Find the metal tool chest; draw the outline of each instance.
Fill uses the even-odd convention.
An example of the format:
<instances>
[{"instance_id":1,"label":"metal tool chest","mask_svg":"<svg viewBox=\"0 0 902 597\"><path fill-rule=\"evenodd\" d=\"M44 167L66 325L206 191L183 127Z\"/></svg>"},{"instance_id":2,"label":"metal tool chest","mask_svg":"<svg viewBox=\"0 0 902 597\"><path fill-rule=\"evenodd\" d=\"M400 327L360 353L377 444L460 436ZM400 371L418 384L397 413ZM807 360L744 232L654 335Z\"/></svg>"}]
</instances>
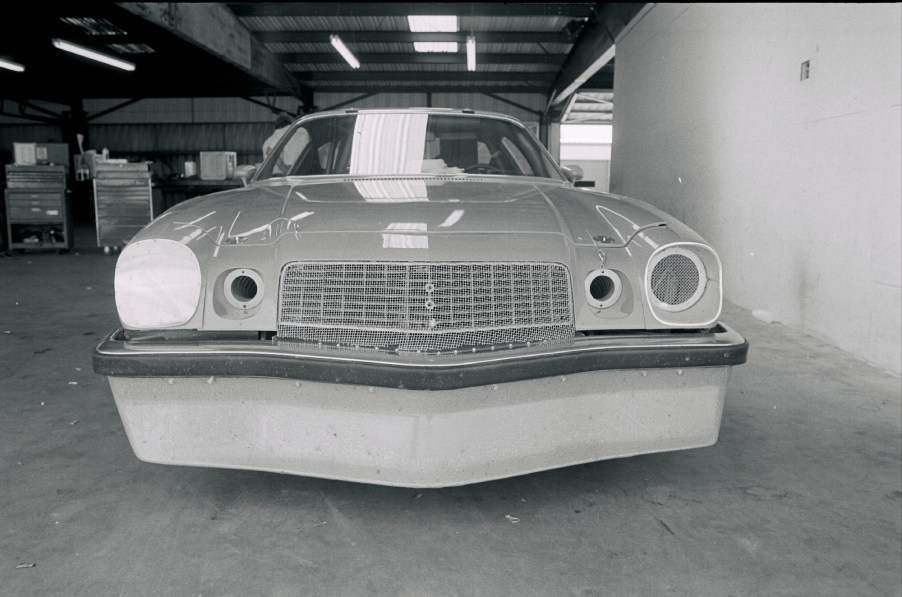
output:
<instances>
[{"instance_id":1,"label":"metal tool chest","mask_svg":"<svg viewBox=\"0 0 902 597\"><path fill-rule=\"evenodd\" d=\"M54 249L62 252L71 249L73 245L72 222L66 186L65 168L61 165L11 165L6 165L6 209L7 235L10 249L18 251L32 249Z\"/></svg>"},{"instance_id":2,"label":"metal tool chest","mask_svg":"<svg viewBox=\"0 0 902 597\"><path fill-rule=\"evenodd\" d=\"M147 163L99 163L95 165L94 194L98 246L103 248L108 253L123 246L152 219L152 199L151 178Z\"/></svg>"}]
</instances>

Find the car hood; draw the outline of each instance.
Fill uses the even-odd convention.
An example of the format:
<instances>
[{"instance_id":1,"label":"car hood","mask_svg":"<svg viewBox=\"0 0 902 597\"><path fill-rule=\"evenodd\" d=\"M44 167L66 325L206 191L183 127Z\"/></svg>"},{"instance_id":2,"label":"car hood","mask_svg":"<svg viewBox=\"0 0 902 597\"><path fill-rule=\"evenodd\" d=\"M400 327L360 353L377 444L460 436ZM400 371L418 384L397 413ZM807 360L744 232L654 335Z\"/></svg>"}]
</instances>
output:
<instances>
[{"instance_id":1,"label":"car hood","mask_svg":"<svg viewBox=\"0 0 902 597\"><path fill-rule=\"evenodd\" d=\"M446 178L406 178L308 180L304 179L283 179L198 198L178 205L156 220L145 231L147 236L177 240L187 245L209 240L218 245L265 245L317 234L366 233L417 235L491 234L496 235L558 235L574 245L623 245L639 230L664 223L668 217L651 207L626 198L574 189L568 185L538 179Z\"/></svg>"}]
</instances>

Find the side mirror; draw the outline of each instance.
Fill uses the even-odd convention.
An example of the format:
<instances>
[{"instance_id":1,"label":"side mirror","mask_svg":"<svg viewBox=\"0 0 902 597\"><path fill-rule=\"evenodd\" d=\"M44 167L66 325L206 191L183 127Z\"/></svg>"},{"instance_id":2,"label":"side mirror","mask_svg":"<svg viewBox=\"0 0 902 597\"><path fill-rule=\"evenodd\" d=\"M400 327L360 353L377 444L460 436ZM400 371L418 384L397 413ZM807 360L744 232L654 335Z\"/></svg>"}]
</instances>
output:
<instances>
[{"instance_id":1,"label":"side mirror","mask_svg":"<svg viewBox=\"0 0 902 597\"><path fill-rule=\"evenodd\" d=\"M243 185L247 187L248 181L253 177L257 170L257 165L246 164L244 165L239 165L235 167L233 178L241 180Z\"/></svg>"},{"instance_id":2,"label":"side mirror","mask_svg":"<svg viewBox=\"0 0 902 597\"><path fill-rule=\"evenodd\" d=\"M583 179L584 173L581 167L577 165L572 165L570 166L562 166L562 169L569 182L575 183Z\"/></svg>"}]
</instances>

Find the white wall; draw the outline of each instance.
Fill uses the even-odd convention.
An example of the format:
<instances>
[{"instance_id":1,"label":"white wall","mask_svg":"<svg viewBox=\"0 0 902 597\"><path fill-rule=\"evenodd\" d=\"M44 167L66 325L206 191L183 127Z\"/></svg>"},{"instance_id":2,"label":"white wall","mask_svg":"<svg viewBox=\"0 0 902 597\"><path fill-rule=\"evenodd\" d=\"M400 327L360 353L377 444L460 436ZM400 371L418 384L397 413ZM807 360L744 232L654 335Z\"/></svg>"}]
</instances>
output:
<instances>
[{"instance_id":1,"label":"white wall","mask_svg":"<svg viewBox=\"0 0 902 597\"><path fill-rule=\"evenodd\" d=\"M898 4L656 4L618 42L611 191L646 199L686 221L715 246L724 261L726 298L746 308L767 310L783 321L889 370L900 373L902 291L902 118L902 5ZM801 62L810 60L810 79L800 80Z\"/></svg>"},{"instance_id":2,"label":"white wall","mask_svg":"<svg viewBox=\"0 0 902 597\"><path fill-rule=\"evenodd\" d=\"M596 190L607 192L609 189L612 131L611 125L563 124L561 128L560 163L564 166L579 166L584 172L583 181L594 181L594 186Z\"/></svg>"}]
</instances>

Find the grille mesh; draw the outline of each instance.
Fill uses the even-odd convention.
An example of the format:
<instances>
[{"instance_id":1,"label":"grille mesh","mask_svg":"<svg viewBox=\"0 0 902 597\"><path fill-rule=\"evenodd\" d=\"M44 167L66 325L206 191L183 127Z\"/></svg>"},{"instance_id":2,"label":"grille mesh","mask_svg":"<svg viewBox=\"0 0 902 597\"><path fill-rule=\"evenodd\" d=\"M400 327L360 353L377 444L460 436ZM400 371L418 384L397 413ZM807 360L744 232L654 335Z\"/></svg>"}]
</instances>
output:
<instances>
[{"instance_id":1,"label":"grille mesh","mask_svg":"<svg viewBox=\"0 0 902 597\"><path fill-rule=\"evenodd\" d=\"M284 340L431 353L465 348L570 339L574 335L570 280L567 269L562 264L544 263L467 262L291 262L283 268L280 284L278 337Z\"/></svg>"},{"instance_id":2,"label":"grille mesh","mask_svg":"<svg viewBox=\"0 0 902 597\"><path fill-rule=\"evenodd\" d=\"M692 260L684 255L672 254L664 257L654 265L651 275L651 289L657 299L665 304L673 306L683 304L693 297L701 281L698 268Z\"/></svg>"}]
</instances>

